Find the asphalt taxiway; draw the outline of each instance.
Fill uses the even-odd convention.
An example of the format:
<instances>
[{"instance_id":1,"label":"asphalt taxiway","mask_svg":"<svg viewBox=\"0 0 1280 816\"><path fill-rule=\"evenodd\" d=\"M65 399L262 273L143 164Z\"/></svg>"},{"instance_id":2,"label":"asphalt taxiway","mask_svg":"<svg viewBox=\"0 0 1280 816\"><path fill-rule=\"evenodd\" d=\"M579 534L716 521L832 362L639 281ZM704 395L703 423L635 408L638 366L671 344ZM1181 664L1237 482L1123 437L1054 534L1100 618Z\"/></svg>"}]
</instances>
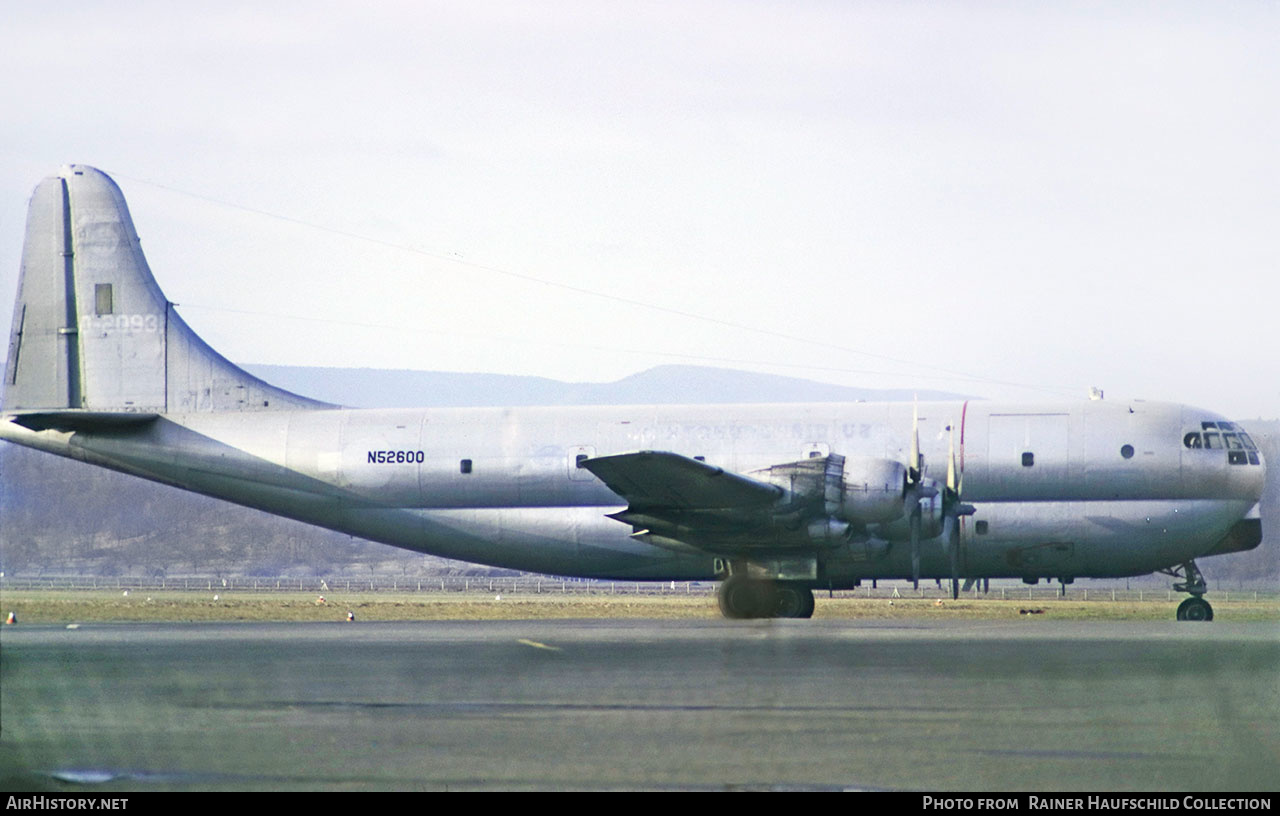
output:
<instances>
[{"instance_id":1,"label":"asphalt taxiway","mask_svg":"<svg viewBox=\"0 0 1280 816\"><path fill-rule=\"evenodd\" d=\"M1270 624L1064 622L1025 618L1014 621L937 622L785 621L541 621L388 623L15 626L0 631L0 786L11 789L73 790L620 789L723 789L1272 791L1280 787L1280 627Z\"/></svg>"}]
</instances>

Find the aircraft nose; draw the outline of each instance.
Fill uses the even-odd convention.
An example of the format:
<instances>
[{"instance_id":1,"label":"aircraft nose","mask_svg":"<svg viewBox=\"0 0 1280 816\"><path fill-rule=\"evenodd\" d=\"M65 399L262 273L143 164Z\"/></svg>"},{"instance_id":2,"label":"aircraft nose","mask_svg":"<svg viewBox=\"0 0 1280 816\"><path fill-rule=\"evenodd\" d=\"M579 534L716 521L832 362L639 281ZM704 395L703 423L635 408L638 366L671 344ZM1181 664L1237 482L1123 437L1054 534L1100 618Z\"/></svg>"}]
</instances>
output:
<instances>
[{"instance_id":1,"label":"aircraft nose","mask_svg":"<svg viewBox=\"0 0 1280 816\"><path fill-rule=\"evenodd\" d=\"M1183 414L1182 467L1184 484L1195 485L1201 490L1207 489L1219 498L1259 501L1264 490L1266 466L1260 450L1245 428L1235 422L1195 409L1187 409Z\"/></svg>"},{"instance_id":2,"label":"aircraft nose","mask_svg":"<svg viewBox=\"0 0 1280 816\"><path fill-rule=\"evenodd\" d=\"M1261 451L1258 451L1259 466L1250 468L1249 471L1253 478L1254 489L1259 499L1261 499L1262 494L1265 489L1267 463Z\"/></svg>"},{"instance_id":3,"label":"aircraft nose","mask_svg":"<svg viewBox=\"0 0 1280 816\"><path fill-rule=\"evenodd\" d=\"M1228 460L1225 475L1231 494L1238 498L1259 501L1264 491L1266 464L1260 451L1250 450L1247 457L1238 457Z\"/></svg>"}]
</instances>

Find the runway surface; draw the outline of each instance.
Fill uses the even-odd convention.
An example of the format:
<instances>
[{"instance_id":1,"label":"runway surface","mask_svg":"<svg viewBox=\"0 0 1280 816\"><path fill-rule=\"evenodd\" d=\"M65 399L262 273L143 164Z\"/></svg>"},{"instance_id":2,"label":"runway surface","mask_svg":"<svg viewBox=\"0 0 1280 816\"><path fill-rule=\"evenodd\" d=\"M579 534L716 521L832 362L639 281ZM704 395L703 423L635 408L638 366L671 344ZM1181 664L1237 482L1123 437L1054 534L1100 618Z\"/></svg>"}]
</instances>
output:
<instances>
[{"instance_id":1,"label":"runway surface","mask_svg":"<svg viewBox=\"0 0 1280 816\"><path fill-rule=\"evenodd\" d=\"M1280 787L1280 630L1274 624L1078 623L1026 618L1008 622L710 621L554 621L277 624L85 625L79 628L15 626L0 631L0 788L61 791L345 789L717 789L1273 791Z\"/></svg>"}]
</instances>

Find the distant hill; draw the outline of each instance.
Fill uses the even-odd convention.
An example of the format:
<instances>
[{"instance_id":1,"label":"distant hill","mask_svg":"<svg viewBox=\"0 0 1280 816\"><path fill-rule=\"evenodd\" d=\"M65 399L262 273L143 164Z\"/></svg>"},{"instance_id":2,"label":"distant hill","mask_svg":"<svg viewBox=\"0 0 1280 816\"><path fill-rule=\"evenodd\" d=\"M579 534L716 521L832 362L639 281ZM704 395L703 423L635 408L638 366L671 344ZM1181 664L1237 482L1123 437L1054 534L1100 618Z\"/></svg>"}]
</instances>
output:
<instances>
[{"instance_id":1,"label":"distant hill","mask_svg":"<svg viewBox=\"0 0 1280 816\"><path fill-rule=\"evenodd\" d=\"M344 406L401 408L426 407L712 403L839 402L911 400L915 394L921 401L963 399L963 395L937 391L881 390L841 386L797 378L710 367L678 365L659 366L610 383L572 383L537 377L490 374L347 368L300 367L250 364L243 367L256 376L298 394Z\"/></svg>"}]
</instances>

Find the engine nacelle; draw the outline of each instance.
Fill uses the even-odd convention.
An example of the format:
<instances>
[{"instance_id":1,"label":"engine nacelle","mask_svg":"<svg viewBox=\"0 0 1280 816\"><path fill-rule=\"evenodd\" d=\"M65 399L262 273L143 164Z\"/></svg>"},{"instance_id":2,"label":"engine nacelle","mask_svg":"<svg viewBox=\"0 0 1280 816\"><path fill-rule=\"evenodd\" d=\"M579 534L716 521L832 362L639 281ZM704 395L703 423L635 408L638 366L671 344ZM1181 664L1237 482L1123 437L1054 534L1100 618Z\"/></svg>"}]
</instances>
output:
<instances>
[{"instance_id":1,"label":"engine nacelle","mask_svg":"<svg viewBox=\"0 0 1280 816\"><path fill-rule=\"evenodd\" d=\"M907 468L901 463L888 459L847 457L845 463L840 489L839 506L834 515L846 521L868 524L889 522L903 517L907 474Z\"/></svg>"}]
</instances>

